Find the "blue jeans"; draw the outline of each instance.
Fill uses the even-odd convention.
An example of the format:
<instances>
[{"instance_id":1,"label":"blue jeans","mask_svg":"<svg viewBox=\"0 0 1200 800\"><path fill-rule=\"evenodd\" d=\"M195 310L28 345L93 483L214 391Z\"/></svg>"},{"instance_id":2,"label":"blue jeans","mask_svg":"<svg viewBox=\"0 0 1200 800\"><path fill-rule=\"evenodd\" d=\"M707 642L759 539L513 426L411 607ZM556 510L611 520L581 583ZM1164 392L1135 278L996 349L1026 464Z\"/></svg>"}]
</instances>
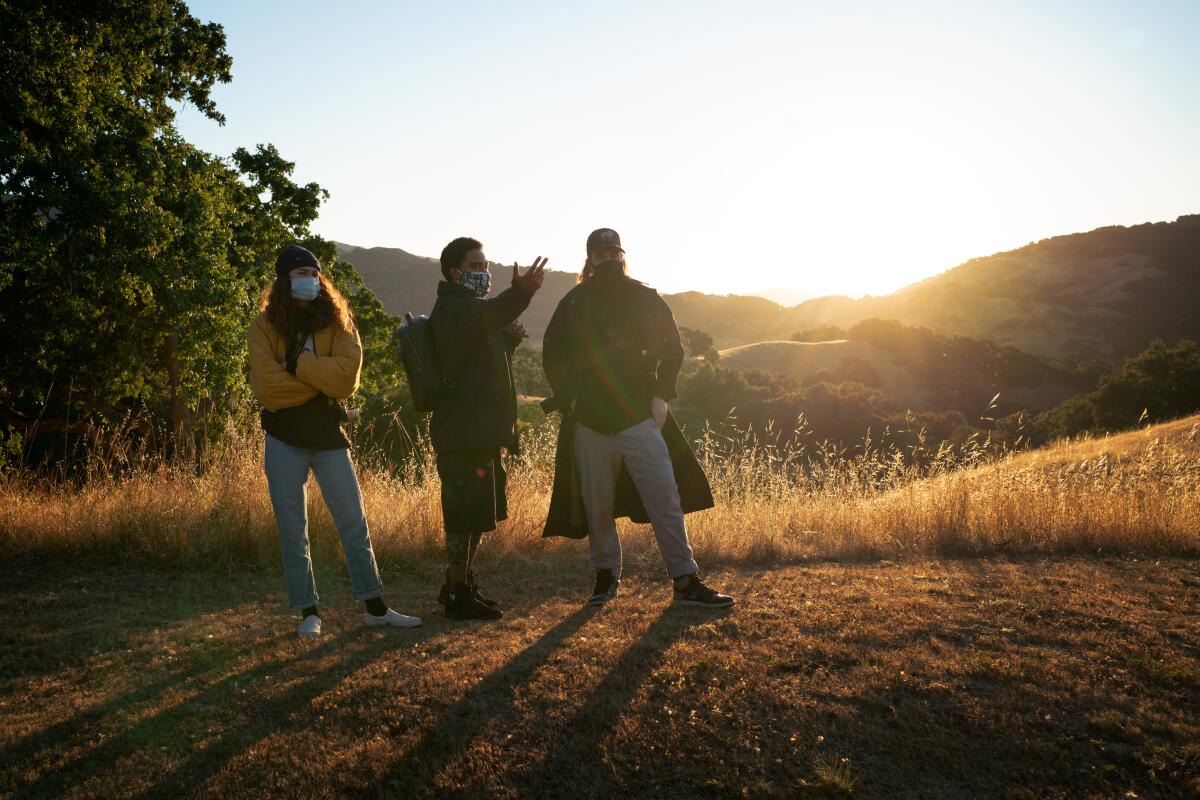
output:
<instances>
[{"instance_id":1,"label":"blue jeans","mask_svg":"<svg viewBox=\"0 0 1200 800\"><path fill-rule=\"evenodd\" d=\"M348 449L330 450L307 450L287 444L267 435L264 466L279 536L287 599L291 608L303 608L316 605L318 599L312 567L308 531L306 484L310 469L315 477L338 533L347 565L355 598L363 600L382 596L382 584L372 548L360 490Z\"/></svg>"}]
</instances>

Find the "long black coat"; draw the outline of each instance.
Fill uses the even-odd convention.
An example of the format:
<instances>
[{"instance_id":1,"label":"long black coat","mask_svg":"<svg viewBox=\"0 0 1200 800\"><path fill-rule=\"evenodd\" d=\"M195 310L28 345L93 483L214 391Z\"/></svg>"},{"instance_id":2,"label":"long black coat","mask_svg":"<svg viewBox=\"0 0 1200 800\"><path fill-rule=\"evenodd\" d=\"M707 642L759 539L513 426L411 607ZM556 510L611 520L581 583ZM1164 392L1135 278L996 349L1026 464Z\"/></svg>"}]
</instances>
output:
<instances>
[{"instance_id":1,"label":"long black coat","mask_svg":"<svg viewBox=\"0 0 1200 800\"><path fill-rule=\"evenodd\" d=\"M543 363L547 377L562 407L570 407L582 385L589 384L580 374L589 368L589 360L583 341L586 337L584 321L588 314L587 286L581 285L571 290L558 305L544 336ZM571 413L565 413L556 443L555 474L548 516L543 536L587 537L588 532L574 452L576 421ZM656 365L647 365L653 372L647 375L647 382L661 398L669 400L675 396L675 380L682 358L678 330L667 306L652 289L631 281L629 285L630 299L645 308L655 334L646 343L647 351L656 354ZM684 514L713 507L714 502L710 486L701 466L673 416L669 414L662 431L672 463ZM628 517L639 524L650 520L641 499L626 469L622 465L615 489L614 517Z\"/></svg>"},{"instance_id":2,"label":"long black coat","mask_svg":"<svg viewBox=\"0 0 1200 800\"><path fill-rule=\"evenodd\" d=\"M570 414L564 416L557 440L553 489L543 537L558 536L580 539L587 537L588 531L580 487L580 479L574 456L575 420ZM714 501L709 483L694 453L673 416L669 414L662 431L672 463L684 514L712 508ZM614 518L628 517L635 523L644 524L650 521L641 499L626 469L622 464L615 489Z\"/></svg>"}]
</instances>

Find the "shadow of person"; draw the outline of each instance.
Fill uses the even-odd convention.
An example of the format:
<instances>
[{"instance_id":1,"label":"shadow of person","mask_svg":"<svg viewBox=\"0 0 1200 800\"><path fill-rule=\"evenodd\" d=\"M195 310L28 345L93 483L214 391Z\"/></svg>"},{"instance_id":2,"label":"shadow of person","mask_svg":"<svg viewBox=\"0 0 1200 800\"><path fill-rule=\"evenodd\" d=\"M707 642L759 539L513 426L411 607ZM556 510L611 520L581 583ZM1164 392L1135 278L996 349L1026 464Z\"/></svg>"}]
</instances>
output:
<instances>
[{"instance_id":1,"label":"shadow of person","mask_svg":"<svg viewBox=\"0 0 1200 800\"><path fill-rule=\"evenodd\" d=\"M59 769L47 772L32 782L18 788L18 795L49 797L58 796L78 777L71 769L64 768L86 760L97 772L117 767L121 758L147 742L170 741L174 732L192 717L201 706L221 702L240 684L253 684L282 669L306 663L316 664L329 655L344 652L348 644L357 638L362 640L361 630L351 630L336 636L327 637L320 643L285 658L266 660L248 669L234 671L207 685L188 699L149 715L121 733L104 739L102 745L75 753L61 762ZM286 722L266 714L249 718L245 725L232 727L203 749L196 750L178 765L155 776L151 786L138 792L137 796L176 795L196 786L199 774L207 771L210 763L216 771L227 758ZM283 705L300 705L297 701L332 685L354 664L361 663L356 657L342 662L341 669L319 670L287 692ZM376 654L382 647L374 643L363 650Z\"/></svg>"},{"instance_id":2,"label":"shadow of person","mask_svg":"<svg viewBox=\"0 0 1200 800\"><path fill-rule=\"evenodd\" d=\"M709 623L731 615L732 608L716 612L667 606L635 643L624 652L575 713L560 729L550 743L544 758L531 774L519 781L518 795L532 797L604 797L621 795L623 787L616 785L613 768L607 762L604 743L626 712L645 681L662 662L666 653L688 628Z\"/></svg>"},{"instance_id":3,"label":"shadow of person","mask_svg":"<svg viewBox=\"0 0 1200 800\"><path fill-rule=\"evenodd\" d=\"M379 779L369 796L410 796L421 787L428 789L436 777L463 750L463 745L483 733L488 724L505 713L514 703L516 689L528 683L543 664L598 611L599 606L584 606L549 629L532 644L499 669L490 673L469 690Z\"/></svg>"}]
</instances>

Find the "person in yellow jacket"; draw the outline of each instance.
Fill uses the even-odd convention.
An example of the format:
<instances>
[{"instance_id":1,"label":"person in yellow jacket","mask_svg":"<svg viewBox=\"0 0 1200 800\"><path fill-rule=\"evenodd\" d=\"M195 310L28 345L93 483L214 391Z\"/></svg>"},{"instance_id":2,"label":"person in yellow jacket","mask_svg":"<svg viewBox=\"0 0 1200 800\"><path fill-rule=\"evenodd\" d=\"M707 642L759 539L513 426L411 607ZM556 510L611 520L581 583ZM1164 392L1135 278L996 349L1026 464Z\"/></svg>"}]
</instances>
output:
<instances>
[{"instance_id":1,"label":"person in yellow jacket","mask_svg":"<svg viewBox=\"0 0 1200 800\"><path fill-rule=\"evenodd\" d=\"M290 607L302 610L298 634L307 637L320 636L321 624L308 535L306 485L310 471L315 477L340 538L356 600L365 602L365 624L372 626L416 627L422 620L391 610L382 599L383 587L372 548L359 485L349 453L350 444L341 426L349 418L342 404L358 387L363 351L347 301L324 273L315 254L296 244L283 249L276 260L276 278L264 295L262 311L249 328L250 384L262 408L261 419L266 435L264 466L279 536L286 593Z\"/></svg>"}]
</instances>

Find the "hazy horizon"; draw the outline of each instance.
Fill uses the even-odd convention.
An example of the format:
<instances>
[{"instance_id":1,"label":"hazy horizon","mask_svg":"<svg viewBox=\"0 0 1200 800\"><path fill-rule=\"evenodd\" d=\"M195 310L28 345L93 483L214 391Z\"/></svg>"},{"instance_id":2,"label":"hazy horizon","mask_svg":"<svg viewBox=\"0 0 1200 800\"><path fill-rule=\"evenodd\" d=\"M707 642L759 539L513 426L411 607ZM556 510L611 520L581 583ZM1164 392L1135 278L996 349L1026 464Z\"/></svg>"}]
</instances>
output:
<instances>
[{"instance_id":1,"label":"hazy horizon","mask_svg":"<svg viewBox=\"0 0 1200 800\"><path fill-rule=\"evenodd\" d=\"M1194 186L1200 185L1200 106L1180 99L1200 97L1200 3L1016 3L969 9L946 3L868 4L834 10L813 4L530 4L352 5L192 2L193 13L225 26L235 79L213 93L229 122L222 128L185 108L178 125L187 139L216 154L269 141L297 165L297 178L317 181L332 193L314 230L331 240L434 256L455 235L476 235L494 262L549 256L552 269L577 270L589 230L610 225L623 235L633 273L662 290L752 294L776 287L810 296L885 294L968 261L1052 236L1175 218L1200 211Z\"/></svg>"}]
</instances>

